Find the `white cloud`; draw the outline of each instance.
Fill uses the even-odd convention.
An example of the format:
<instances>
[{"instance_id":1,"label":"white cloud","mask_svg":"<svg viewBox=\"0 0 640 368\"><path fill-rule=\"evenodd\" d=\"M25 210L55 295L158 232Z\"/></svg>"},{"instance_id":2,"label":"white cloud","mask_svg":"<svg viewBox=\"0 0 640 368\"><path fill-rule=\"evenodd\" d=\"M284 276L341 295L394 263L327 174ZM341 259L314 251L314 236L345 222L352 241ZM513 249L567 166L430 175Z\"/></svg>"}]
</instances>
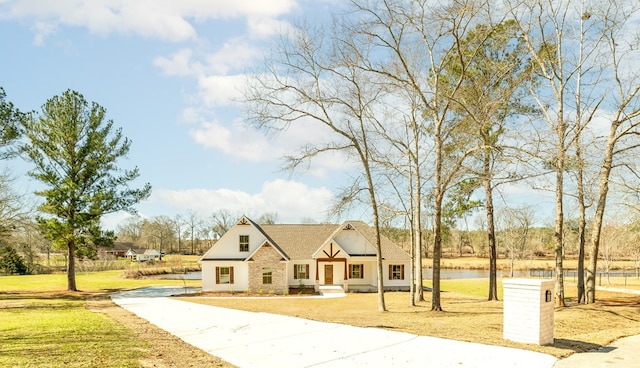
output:
<instances>
[{"instance_id":1,"label":"white cloud","mask_svg":"<svg viewBox=\"0 0 640 368\"><path fill-rule=\"evenodd\" d=\"M253 17L248 19L247 26L248 24L249 33L252 38L256 38L261 39L270 37L279 34L285 34L291 32L291 25L287 22L271 18L260 17L258 18Z\"/></svg>"},{"instance_id":2,"label":"white cloud","mask_svg":"<svg viewBox=\"0 0 640 368\"><path fill-rule=\"evenodd\" d=\"M154 190L150 198L141 204L141 208L153 207L163 209L166 213L144 213L149 216L164 215L171 216L193 210L201 216L207 216L221 209L226 209L233 213L242 213L253 215L274 212L278 214L279 222L298 222L303 218L313 218L319 221L323 220L333 198L332 192L325 188L312 188L298 182L280 179L275 180L264 183L260 192L253 194L241 191L228 189L194 189L178 190L160 189Z\"/></svg>"},{"instance_id":3,"label":"white cloud","mask_svg":"<svg viewBox=\"0 0 640 368\"><path fill-rule=\"evenodd\" d=\"M332 132L320 124L312 121L301 121L274 135L268 136L239 119L235 119L231 125L224 125L219 121L202 122L198 128L191 129L189 133L196 143L208 148L218 150L228 156L251 162L273 162L282 160L284 156L293 155L304 145L332 141L335 137ZM313 158L308 167L308 173L315 177L324 178L328 176L329 172L351 170L357 165L342 152L327 152L323 154ZM188 117L193 118L197 112L189 110Z\"/></svg>"},{"instance_id":4,"label":"white cloud","mask_svg":"<svg viewBox=\"0 0 640 368\"><path fill-rule=\"evenodd\" d=\"M227 106L236 104L238 100L242 97L241 87L245 82L245 75L233 75L229 76L221 75L211 75L209 76L203 76L198 79L199 94L202 103L208 106Z\"/></svg>"},{"instance_id":5,"label":"white cloud","mask_svg":"<svg viewBox=\"0 0 640 368\"><path fill-rule=\"evenodd\" d=\"M171 76L185 76L198 75L202 73L205 67L200 63L192 61L193 50L185 48L177 51L169 57L157 57L153 62L153 64L163 70L164 74Z\"/></svg>"},{"instance_id":6,"label":"white cloud","mask_svg":"<svg viewBox=\"0 0 640 368\"><path fill-rule=\"evenodd\" d=\"M250 62L256 58L262 56L262 50L242 39L237 37L228 40L214 53L211 54L206 57L210 71L215 74L227 75L231 70L240 70Z\"/></svg>"},{"instance_id":7,"label":"white cloud","mask_svg":"<svg viewBox=\"0 0 640 368\"><path fill-rule=\"evenodd\" d=\"M35 22L32 28L36 34L34 41L35 45L39 46L43 45L46 37L54 32L56 28L55 25L49 23L43 22L37 21L39 22Z\"/></svg>"},{"instance_id":8,"label":"white cloud","mask_svg":"<svg viewBox=\"0 0 640 368\"><path fill-rule=\"evenodd\" d=\"M217 0L185 0L181 1L169 0L88 0L81 1L73 0L40 1L36 0L18 0L7 3L0 11L5 18L23 19L46 23L52 26L59 25L84 27L97 34L122 33L126 34L133 33L145 37L177 42L196 38L197 34L190 21L204 21L214 19L226 19L239 17L269 19L291 12L297 5L295 0L247 0L239 1ZM42 40L48 33L37 30L36 39Z\"/></svg>"},{"instance_id":9,"label":"white cloud","mask_svg":"<svg viewBox=\"0 0 640 368\"><path fill-rule=\"evenodd\" d=\"M269 143L263 135L247 126L237 119L231 127L226 127L216 121L204 123L197 129L192 129L189 133L196 143L208 148L212 148L220 151L229 156L239 158L251 162L261 162L270 161L278 157L282 152Z\"/></svg>"},{"instance_id":10,"label":"white cloud","mask_svg":"<svg viewBox=\"0 0 640 368\"><path fill-rule=\"evenodd\" d=\"M195 52L193 48L184 48L177 51L167 57L158 57L154 59L153 64L163 70L165 75L172 76L192 76L202 79L202 88L207 87L207 78L231 79L230 83L238 84L240 76L226 76L232 72L241 70L255 59L262 55L262 51L257 47L240 38L232 38L224 42L222 46L212 53ZM233 89L238 88L234 84ZM201 48L206 46L197 46Z\"/></svg>"}]
</instances>

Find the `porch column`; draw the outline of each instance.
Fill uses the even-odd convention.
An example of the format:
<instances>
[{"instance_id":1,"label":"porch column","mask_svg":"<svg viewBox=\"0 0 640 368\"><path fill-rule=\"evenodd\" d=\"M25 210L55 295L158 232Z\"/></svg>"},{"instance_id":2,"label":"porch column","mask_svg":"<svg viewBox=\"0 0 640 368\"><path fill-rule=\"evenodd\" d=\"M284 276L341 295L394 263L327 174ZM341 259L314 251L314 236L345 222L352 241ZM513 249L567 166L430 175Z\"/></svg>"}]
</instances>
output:
<instances>
[{"instance_id":1,"label":"porch column","mask_svg":"<svg viewBox=\"0 0 640 368\"><path fill-rule=\"evenodd\" d=\"M318 259L316 259L315 272L315 276L314 291L317 292L319 291L319 263Z\"/></svg>"}]
</instances>

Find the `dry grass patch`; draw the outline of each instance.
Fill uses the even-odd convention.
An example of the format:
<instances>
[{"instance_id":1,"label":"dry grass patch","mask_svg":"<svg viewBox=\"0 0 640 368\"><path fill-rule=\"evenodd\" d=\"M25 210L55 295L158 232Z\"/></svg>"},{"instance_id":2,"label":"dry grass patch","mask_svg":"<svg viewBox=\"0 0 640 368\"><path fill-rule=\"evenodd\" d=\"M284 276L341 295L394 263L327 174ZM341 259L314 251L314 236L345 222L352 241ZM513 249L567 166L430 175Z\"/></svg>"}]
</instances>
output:
<instances>
[{"instance_id":1,"label":"dry grass patch","mask_svg":"<svg viewBox=\"0 0 640 368\"><path fill-rule=\"evenodd\" d=\"M427 300L414 307L409 306L409 295L405 292L387 292L385 298L388 312L381 313L377 311L377 294L351 293L345 298L326 299L316 298L262 298L258 299L236 298L213 298L185 297L180 299L189 301L229 308L258 312L265 312L364 327L376 327L422 335L465 341L533 350L561 357L606 345L618 338L640 333L640 296L631 296L613 293L599 292L600 302L592 305L577 305L555 311L555 342L553 346L541 346L511 342L503 339L503 302L489 302L483 298L451 292L443 293L443 307L446 312L431 312L430 307L430 295L425 293Z\"/></svg>"}]
</instances>

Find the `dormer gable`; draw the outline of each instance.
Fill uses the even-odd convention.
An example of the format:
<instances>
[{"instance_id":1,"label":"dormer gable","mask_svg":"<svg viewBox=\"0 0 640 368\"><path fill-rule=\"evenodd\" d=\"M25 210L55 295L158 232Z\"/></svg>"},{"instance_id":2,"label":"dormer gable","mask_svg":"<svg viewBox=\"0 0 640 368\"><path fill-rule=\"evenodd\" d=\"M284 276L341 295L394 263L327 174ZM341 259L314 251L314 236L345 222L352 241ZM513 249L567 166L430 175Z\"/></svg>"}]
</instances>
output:
<instances>
[{"instance_id":1,"label":"dormer gable","mask_svg":"<svg viewBox=\"0 0 640 368\"><path fill-rule=\"evenodd\" d=\"M361 232L357 229L357 225L351 222L346 222L336 227L338 228L331 234L313 254L313 258L325 258L327 254L331 255L332 249L338 247L342 252L341 258L348 258L354 256L374 256L377 254L375 245ZM334 254L331 258L338 256Z\"/></svg>"},{"instance_id":2,"label":"dormer gable","mask_svg":"<svg viewBox=\"0 0 640 368\"><path fill-rule=\"evenodd\" d=\"M377 248L375 243L375 239L372 239L359 229L358 227L369 226L359 221L344 222L339 230L333 236L351 256L375 256L377 253Z\"/></svg>"},{"instance_id":3,"label":"dormer gable","mask_svg":"<svg viewBox=\"0 0 640 368\"><path fill-rule=\"evenodd\" d=\"M262 229L259 225L246 216L241 216L236 222L198 261L220 259L233 260L246 260L250 258L252 254L266 242L273 247L286 259L288 259L287 255L278 246Z\"/></svg>"},{"instance_id":4,"label":"dormer gable","mask_svg":"<svg viewBox=\"0 0 640 368\"><path fill-rule=\"evenodd\" d=\"M349 258L350 256L337 242L333 241L329 241L322 245L312 256L313 259L338 259Z\"/></svg>"},{"instance_id":5,"label":"dormer gable","mask_svg":"<svg viewBox=\"0 0 640 368\"><path fill-rule=\"evenodd\" d=\"M245 261L247 261L251 260L256 253L262 249L266 248L270 248L277 252L282 258L282 260L288 261L289 257L276 245L272 244L270 240L266 240L262 245L258 247L247 257L246 257Z\"/></svg>"}]
</instances>

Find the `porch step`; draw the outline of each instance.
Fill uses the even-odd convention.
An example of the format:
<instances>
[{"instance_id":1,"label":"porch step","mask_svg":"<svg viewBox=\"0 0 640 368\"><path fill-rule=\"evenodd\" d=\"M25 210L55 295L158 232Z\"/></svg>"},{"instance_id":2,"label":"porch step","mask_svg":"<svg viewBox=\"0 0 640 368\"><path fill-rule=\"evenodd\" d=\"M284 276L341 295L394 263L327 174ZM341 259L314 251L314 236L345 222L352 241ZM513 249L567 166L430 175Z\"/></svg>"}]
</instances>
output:
<instances>
[{"instance_id":1,"label":"porch step","mask_svg":"<svg viewBox=\"0 0 640 368\"><path fill-rule=\"evenodd\" d=\"M340 286L336 285L320 285L319 287L319 291L320 295L325 296L330 296L335 297L346 296L344 289Z\"/></svg>"}]
</instances>

